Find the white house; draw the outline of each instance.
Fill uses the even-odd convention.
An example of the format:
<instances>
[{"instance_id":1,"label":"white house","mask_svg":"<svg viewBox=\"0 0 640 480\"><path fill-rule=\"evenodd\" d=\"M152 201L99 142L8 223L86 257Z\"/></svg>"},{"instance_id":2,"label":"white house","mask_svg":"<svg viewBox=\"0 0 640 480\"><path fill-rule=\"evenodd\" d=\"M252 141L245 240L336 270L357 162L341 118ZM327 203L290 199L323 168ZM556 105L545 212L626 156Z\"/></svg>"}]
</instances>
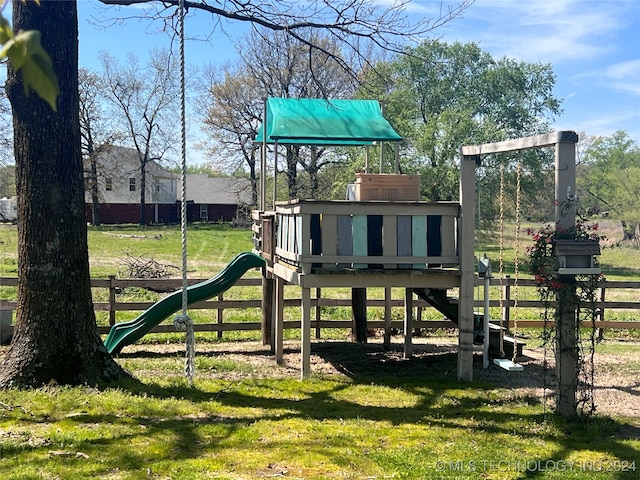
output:
<instances>
[{"instance_id":1,"label":"white house","mask_svg":"<svg viewBox=\"0 0 640 480\"><path fill-rule=\"evenodd\" d=\"M140 212L142 176L137 151L128 147L112 146L96 156L98 210L101 223L138 223L140 219ZM145 190L146 219L150 223L172 223L176 221L175 206L177 186L177 176L153 161L146 163ZM85 166L85 201L88 220L93 221L91 164Z\"/></svg>"},{"instance_id":2,"label":"white house","mask_svg":"<svg viewBox=\"0 0 640 480\"><path fill-rule=\"evenodd\" d=\"M138 223L140 219L140 196L141 180L140 163L135 149L117 146L113 146L97 156L97 194L100 223L108 224L123 223ZM186 181L187 213L188 221L231 221L236 217L239 205L251 203L250 184L248 179L216 178L201 174L189 174ZM181 194L180 177L164 168L158 162L152 161L146 164L145 215L147 223L178 223L180 219L180 202ZM91 185L91 165L85 165L85 200L88 222L93 220Z\"/></svg>"}]
</instances>

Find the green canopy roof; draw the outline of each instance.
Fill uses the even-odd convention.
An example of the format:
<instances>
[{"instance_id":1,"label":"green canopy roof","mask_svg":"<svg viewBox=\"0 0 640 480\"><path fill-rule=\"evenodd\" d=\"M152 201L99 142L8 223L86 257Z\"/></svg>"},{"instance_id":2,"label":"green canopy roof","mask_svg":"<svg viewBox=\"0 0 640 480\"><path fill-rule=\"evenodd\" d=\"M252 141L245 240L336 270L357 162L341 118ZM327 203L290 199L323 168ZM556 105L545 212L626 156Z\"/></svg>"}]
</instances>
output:
<instances>
[{"instance_id":1,"label":"green canopy roof","mask_svg":"<svg viewBox=\"0 0 640 480\"><path fill-rule=\"evenodd\" d=\"M382 114L379 102L375 100L353 100L337 99L333 100L301 98L267 98L266 110L267 143L272 143L314 145L367 145L377 141L401 141L402 137L396 133ZM258 131L256 142L263 143L264 123Z\"/></svg>"}]
</instances>

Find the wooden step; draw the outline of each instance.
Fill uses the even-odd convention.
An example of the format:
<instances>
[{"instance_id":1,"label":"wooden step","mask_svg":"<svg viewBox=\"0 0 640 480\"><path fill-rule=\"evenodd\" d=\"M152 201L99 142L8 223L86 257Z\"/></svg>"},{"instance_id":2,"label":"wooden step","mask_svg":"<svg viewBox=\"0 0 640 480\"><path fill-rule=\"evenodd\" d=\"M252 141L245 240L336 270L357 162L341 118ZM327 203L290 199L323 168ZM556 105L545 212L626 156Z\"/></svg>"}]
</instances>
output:
<instances>
[{"instance_id":1,"label":"wooden step","mask_svg":"<svg viewBox=\"0 0 640 480\"><path fill-rule=\"evenodd\" d=\"M519 357L523 355L523 349L526 344L527 343L520 339L516 340L513 336L505 333L506 329L498 324L491 323L489 324L490 338L490 349L495 353L499 353L500 349L500 337L502 334L502 349L503 347L505 357L512 358L514 350L514 344L516 349L516 357Z\"/></svg>"}]
</instances>

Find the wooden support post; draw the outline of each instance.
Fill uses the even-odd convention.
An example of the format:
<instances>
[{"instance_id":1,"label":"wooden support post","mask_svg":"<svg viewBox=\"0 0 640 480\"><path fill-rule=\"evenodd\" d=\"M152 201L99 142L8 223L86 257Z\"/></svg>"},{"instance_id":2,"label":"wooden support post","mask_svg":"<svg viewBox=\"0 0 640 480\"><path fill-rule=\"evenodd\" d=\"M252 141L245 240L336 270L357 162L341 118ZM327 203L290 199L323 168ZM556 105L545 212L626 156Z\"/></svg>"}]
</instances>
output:
<instances>
[{"instance_id":1,"label":"wooden support post","mask_svg":"<svg viewBox=\"0 0 640 480\"><path fill-rule=\"evenodd\" d=\"M275 320L274 339L272 349L275 354L276 361L279 365L283 363L283 345L284 323L284 279L276 276L274 281L275 281L274 297L275 303Z\"/></svg>"},{"instance_id":2,"label":"wooden support post","mask_svg":"<svg viewBox=\"0 0 640 480\"><path fill-rule=\"evenodd\" d=\"M474 324L474 294L475 282L474 278L475 264L474 248L475 232L475 169L477 157L464 155L461 162L460 191L461 212L460 225L460 261L461 279L458 312L459 324L458 361L457 376L459 380L468 381L473 381L473 346Z\"/></svg>"},{"instance_id":3,"label":"wooden support post","mask_svg":"<svg viewBox=\"0 0 640 480\"><path fill-rule=\"evenodd\" d=\"M412 357L412 331L413 309L413 288L406 288L405 293L404 330L404 358L407 359Z\"/></svg>"},{"instance_id":4,"label":"wooden support post","mask_svg":"<svg viewBox=\"0 0 640 480\"><path fill-rule=\"evenodd\" d=\"M511 278L510 275L505 275L505 282L503 286L503 294L502 317L503 322L506 326L507 330L510 328L509 324L510 320L510 316L511 288L510 282Z\"/></svg>"},{"instance_id":5,"label":"wooden support post","mask_svg":"<svg viewBox=\"0 0 640 480\"><path fill-rule=\"evenodd\" d=\"M217 337L218 339L222 339L223 335L222 327L224 314L224 309L221 307L217 309L217 323L220 327L217 333ZM221 294L217 297L218 301L222 301L224 300L224 296L225 295ZM263 338L263 345L267 345L264 342L264 336Z\"/></svg>"},{"instance_id":6,"label":"wooden support post","mask_svg":"<svg viewBox=\"0 0 640 480\"><path fill-rule=\"evenodd\" d=\"M602 322L606 321L605 320L605 310L604 306L605 298L605 293L606 291L604 285L600 290L600 300L601 304L600 311L600 316L599 320ZM598 339L596 340L600 341L604 340L604 332L605 328L599 328L598 331Z\"/></svg>"},{"instance_id":7,"label":"wooden support post","mask_svg":"<svg viewBox=\"0 0 640 480\"><path fill-rule=\"evenodd\" d=\"M316 324L315 335L316 339L321 339L321 330L320 326L321 316L321 309L320 305L321 295L321 288L316 288L316 299L315 316Z\"/></svg>"},{"instance_id":8,"label":"wooden support post","mask_svg":"<svg viewBox=\"0 0 640 480\"><path fill-rule=\"evenodd\" d=\"M263 345L271 345L271 350L273 354L272 332L273 326L273 310L274 306L273 301L274 280L263 275L262 280L262 297L261 301L262 313L262 320L261 324L262 336L262 341Z\"/></svg>"},{"instance_id":9,"label":"wooden support post","mask_svg":"<svg viewBox=\"0 0 640 480\"><path fill-rule=\"evenodd\" d=\"M557 305L555 317L556 323L556 371L558 382L558 386L556 402L556 409L558 414L564 417L574 417L577 413L577 390L578 368L578 357L576 327L576 309L577 305L576 292L573 276L562 276L558 277L563 286L557 293Z\"/></svg>"},{"instance_id":10,"label":"wooden support post","mask_svg":"<svg viewBox=\"0 0 640 480\"><path fill-rule=\"evenodd\" d=\"M310 313L311 308L310 293L310 288L304 286L301 290L301 305L302 309L301 328L301 379L307 379L310 374L310 332L311 328Z\"/></svg>"},{"instance_id":11,"label":"wooden support post","mask_svg":"<svg viewBox=\"0 0 640 480\"><path fill-rule=\"evenodd\" d=\"M383 349L390 349L391 339L392 301L392 291L391 287L385 287L384 292L385 292L384 305L384 334Z\"/></svg>"},{"instance_id":12,"label":"wooden support post","mask_svg":"<svg viewBox=\"0 0 640 480\"><path fill-rule=\"evenodd\" d=\"M352 336L355 342L360 343L367 343L367 297L366 288L352 288Z\"/></svg>"},{"instance_id":13,"label":"wooden support post","mask_svg":"<svg viewBox=\"0 0 640 480\"><path fill-rule=\"evenodd\" d=\"M109 275L109 323L112 327L116 322L116 311L115 306L116 300L115 275Z\"/></svg>"},{"instance_id":14,"label":"wooden support post","mask_svg":"<svg viewBox=\"0 0 640 480\"><path fill-rule=\"evenodd\" d=\"M576 311L577 305L575 287L575 277L570 275L561 275L559 279L563 286L559 291L557 297L556 324L556 373L558 381L556 404L557 413L564 417L571 417L577 415L577 388L579 361L576 341L577 317ZM555 156L556 177L555 202L556 206L555 211L556 228L572 229L575 225L576 216L575 145L578 136L574 134L556 143Z\"/></svg>"}]
</instances>

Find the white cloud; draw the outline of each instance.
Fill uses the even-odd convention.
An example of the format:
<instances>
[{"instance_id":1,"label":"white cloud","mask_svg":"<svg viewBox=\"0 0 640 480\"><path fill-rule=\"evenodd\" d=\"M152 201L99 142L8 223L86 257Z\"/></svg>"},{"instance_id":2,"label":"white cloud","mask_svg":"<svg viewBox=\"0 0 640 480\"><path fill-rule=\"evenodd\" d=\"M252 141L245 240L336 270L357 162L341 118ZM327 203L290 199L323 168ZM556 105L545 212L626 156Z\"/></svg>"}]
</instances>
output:
<instances>
[{"instance_id":1,"label":"white cloud","mask_svg":"<svg viewBox=\"0 0 640 480\"><path fill-rule=\"evenodd\" d=\"M610 81L612 86L617 89L635 95L640 96L640 59L616 63L608 68L605 73L605 77Z\"/></svg>"},{"instance_id":2,"label":"white cloud","mask_svg":"<svg viewBox=\"0 0 640 480\"><path fill-rule=\"evenodd\" d=\"M631 138L640 138L640 125L634 122L638 120L638 114L636 110L630 109L628 110L619 110L604 112L600 110L597 112L589 112L592 114L570 115L565 115L562 120L557 122L554 126L557 130L565 130L584 131L597 136L609 136L619 130L625 130L630 134ZM629 129L629 125L637 124L636 129Z\"/></svg>"},{"instance_id":3,"label":"white cloud","mask_svg":"<svg viewBox=\"0 0 640 480\"><path fill-rule=\"evenodd\" d=\"M629 93L633 95L640 96L640 59L617 62L604 68L599 68L588 70L572 76L572 80L576 83L589 82L605 87L610 87L623 92Z\"/></svg>"},{"instance_id":4,"label":"white cloud","mask_svg":"<svg viewBox=\"0 0 640 480\"><path fill-rule=\"evenodd\" d=\"M454 32L457 40L465 42L469 41L480 42L480 46L497 57L506 56L526 61L556 62L588 58L604 54L614 48L612 40L616 31L628 23L624 13L631 8L637 8L633 2L591 2L583 0L515 1L499 0L478 0L466 12L462 21L453 23L449 26L446 37ZM420 3L430 4L434 2L425 1Z\"/></svg>"}]
</instances>

